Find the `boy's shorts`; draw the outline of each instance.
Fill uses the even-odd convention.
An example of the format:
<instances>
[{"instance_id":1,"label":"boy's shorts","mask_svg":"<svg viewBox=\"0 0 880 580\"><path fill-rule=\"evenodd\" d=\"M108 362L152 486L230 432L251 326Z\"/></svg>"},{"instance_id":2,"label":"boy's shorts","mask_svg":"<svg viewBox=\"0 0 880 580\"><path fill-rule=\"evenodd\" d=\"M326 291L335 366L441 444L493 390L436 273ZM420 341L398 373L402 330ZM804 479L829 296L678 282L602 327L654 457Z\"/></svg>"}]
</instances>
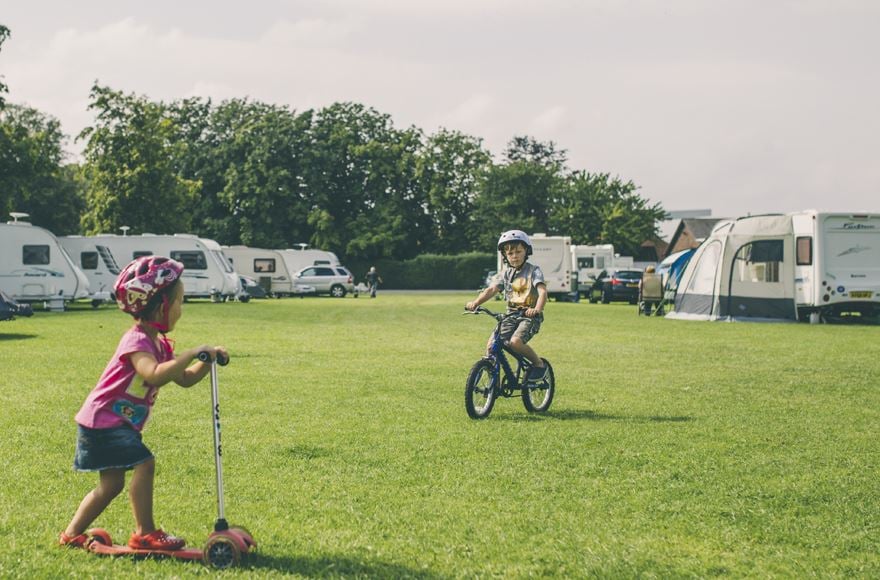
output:
<instances>
[{"instance_id":1,"label":"boy's shorts","mask_svg":"<svg viewBox=\"0 0 880 580\"><path fill-rule=\"evenodd\" d=\"M154 456L142 441L141 433L127 425L104 429L93 429L78 425L78 433L74 464L74 469L78 471L92 472L110 469L132 469L137 465L150 459Z\"/></svg>"},{"instance_id":2,"label":"boy's shorts","mask_svg":"<svg viewBox=\"0 0 880 580\"><path fill-rule=\"evenodd\" d=\"M539 332L540 327L543 320L543 314L540 314L533 318L510 316L502 321L500 329L500 336L504 343L509 342L513 337L517 337L524 343L526 343Z\"/></svg>"}]
</instances>

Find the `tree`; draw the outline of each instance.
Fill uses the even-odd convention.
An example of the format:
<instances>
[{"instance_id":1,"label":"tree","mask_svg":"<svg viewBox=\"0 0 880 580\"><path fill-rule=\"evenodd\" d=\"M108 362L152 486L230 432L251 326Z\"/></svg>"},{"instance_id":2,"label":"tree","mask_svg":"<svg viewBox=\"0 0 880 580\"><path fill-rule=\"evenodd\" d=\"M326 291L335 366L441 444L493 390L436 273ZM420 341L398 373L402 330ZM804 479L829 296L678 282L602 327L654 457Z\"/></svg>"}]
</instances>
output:
<instances>
[{"instance_id":1,"label":"tree","mask_svg":"<svg viewBox=\"0 0 880 580\"><path fill-rule=\"evenodd\" d=\"M60 235L77 233L79 229L79 216L84 207L81 178L77 166L61 166L64 159L63 145L65 137L61 130L58 120L31 108L8 103L0 112L0 212L4 216L13 210L28 213L32 222Z\"/></svg>"},{"instance_id":2,"label":"tree","mask_svg":"<svg viewBox=\"0 0 880 580\"><path fill-rule=\"evenodd\" d=\"M528 233L567 234L565 229L557 230L553 228L549 218L551 210L561 195L565 184L564 167L565 159L564 152L557 151L552 143L540 143L528 137L516 137L507 145L506 162L494 166L489 170L483 189L475 204L477 214L471 236L477 250L493 249L500 232L510 229L520 229ZM563 229L567 224L557 223Z\"/></svg>"},{"instance_id":3,"label":"tree","mask_svg":"<svg viewBox=\"0 0 880 580\"><path fill-rule=\"evenodd\" d=\"M431 253L442 254L455 254L467 252L472 249L471 231L476 197L482 188L491 164L491 154L483 148L481 139L471 137L455 131L442 130L428 138L417 159L417 180L424 192L426 203L425 209L430 219L430 232L426 244L426 250Z\"/></svg>"},{"instance_id":4,"label":"tree","mask_svg":"<svg viewBox=\"0 0 880 580\"><path fill-rule=\"evenodd\" d=\"M3 76L0 76L0 110L2 110L5 105L5 101L4 94L8 92L8 87L3 81ZM1 48L6 39L10 36L11 32L6 26L0 24L0 48Z\"/></svg>"},{"instance_id":5,"label":"tree","mask_svg":"<svg viewBox=\"0 0 880 580\"><path fill-rule=\"evenodd\" d=\"M551 230L568 232L574 244L587 244L610 243L615 245L615 249L622 253L634 254L642 242L656 234L656 221L663 219L665 213L659 204L651 205L637 193L637 188L632 181L625 182L617 177L612 178L607 174L593 174L582 171L576 171L569 175L559 197L555 202L550 215Z\"/></svg>"},{"instance_id":6,"label":"tree","mask_svg":"<svg viewBox=\"0 0 880 580\"><path fill-rule=\"evenodd\" d=\"M198 188L198 183L181 177L176 173L173 161L180 147L176 138L174 122L163 104L151 102L144 97L124 94L96 84L92 87L90 109L96 111L96 124L82 131L80 138L86 139L84 174L88 184L86 213L82 217L82 225L86 233L113 232L122 225L128 225L135 231L165 234L190 231L193 200Z\"/></svg>"},{"instance_id":7,"label":"tree","mask_svg":"<svg viewBox=\"0 0 880 580\"><path fill-rule=\"evenodd\" d=\"M306 160L304 179L311 201L308 224L314 228L312 244L349 256L369 259L381 257L407 258L422 253L430 222L425 213L423 195L415 180L417 155L422 146L420 131L414 128L401 131L394 128L389 117L363 105L351 103L336 103L313 114Z\"/></svg>"}]
</instances>

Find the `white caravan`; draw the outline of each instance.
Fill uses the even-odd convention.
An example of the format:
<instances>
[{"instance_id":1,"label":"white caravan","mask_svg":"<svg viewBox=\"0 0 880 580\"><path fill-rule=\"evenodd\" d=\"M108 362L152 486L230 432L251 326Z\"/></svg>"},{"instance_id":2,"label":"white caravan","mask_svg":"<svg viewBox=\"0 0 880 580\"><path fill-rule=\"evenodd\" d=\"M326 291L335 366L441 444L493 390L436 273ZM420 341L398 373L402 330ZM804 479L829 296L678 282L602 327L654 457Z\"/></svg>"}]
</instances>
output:
<instances>
[{"instance_id":1,"label":"white caravan","mask_svg":"<svg viewBox=\"0 0 880 580\"><path fill-rule=\"evenodd\" d=\"M631 269L633 265L633 257L616 255L613 244L602 244L600 245L572 245L571 250L573 263L578 275L578 291L585 296L597 278L603 271L609 274L621 269Z\"/></svg>"},{"instance_id":2,"label":"white caravan","mask_svg":"<svg viewBox=\"0 0 880 580\"><path fill-rule=\"evenodd\" d=\"M220 297L233 298L240 295L241 287L238 275L224 255L220 246L213 240L201 238L190 234L158 235L154 234L145 234L134 236L123 236L112 234L100 234L86 238L96 245L100 245L108 248L121 268L137 257L148 255L161 255L180 261L185 268L182 278L185 296L189 298Z\"/></svg>"},{"instance_id":3,"label":"white caravan","mask_svg":"<svg viewBox=\"0 0 880 580\"><path fill-rule=\"evenodd\" d=\"M234 269L241 275L251 277L258 281L261 287L276 296L288 296L294 294L294 285L291 274L286 265L284 257L279 250L255 248L239 245L234 246L223 246L223 253L230 261Z\"/></svg>"},{"instance_id":4,"label":"white caravan","mask_svg":"<svg viewBox=\"0 0 880 580\"><path fill-rule=\"evenodd\" d=\"M279 250L282 255L288 270L291 273L295 273L309 266L341 266L339 259L334 253L327 251L307 248L307 244L300 244L300 248Z\"/></svg>"},{"instance_id":5,"label":"white caravan","mask_svg":"<svg viewBox=\"0 0 880 580\"><path fill-rule=\"evenodd\" d=\"M25 302L50 301L50 309L63 309L64 301L87 298L89 294L89 282L86 276L75 264L51 232L26 222L16 221L0 225L0 289L15 300ZM23 213L13 217L27 217Z\"/></svg>"},{"instance_id":6,"label":"white caravan","mask_svg":"<svg viewBox=\"0 0 880 580\"><path fill-rule=\"evenodd\" d=\"M93 305L97 306L101 302L107 302L113 300L113 286L121 269L108 246L97 244L93 238L75 235L73 236L60 236L58 240L74 262L83 272L89 280Z\"/></svg>"},{"instance_id":7,"label":"white caravan","mask_svg":"<svg viewBox=\"0 0 880 580\"><path fill-rule=\"evenodd\" d=\"M795 245L795 294L799 316L812 315L812 318L837 316L843 313L857 312L863 315L880 315L880 213L826 213L813 210L791 214Z\"/></svg>"},{"instance_id":8,"label":"white caravan","mask_svg":"<svg viewBox=\"0 0 880 580\"><path fill-rule=\"evenodd\" d=\"M540 267L544 275L548 295L557 299L565 301L578 299L578 273L573 267L570 236L548 236L542 233L530 234L533 252L528 261ZM507 267L499 251L496 271L501 272Z\"/></svg>"},{"instance_id":9,"label":"white caravan","mask_svg":"<svg viewBox=\"0 0 880 580\"><path fill-rule=\"evenodd\" d=\"M784 215L754 216L719 222L694 254L682 275L675 298L675 311L667 317L704 320L735 319L809 320L815 322L851 315L874 317L880 315L880 214L856 213L823 213L812 210Z\"/></svg>"}]
</instances>

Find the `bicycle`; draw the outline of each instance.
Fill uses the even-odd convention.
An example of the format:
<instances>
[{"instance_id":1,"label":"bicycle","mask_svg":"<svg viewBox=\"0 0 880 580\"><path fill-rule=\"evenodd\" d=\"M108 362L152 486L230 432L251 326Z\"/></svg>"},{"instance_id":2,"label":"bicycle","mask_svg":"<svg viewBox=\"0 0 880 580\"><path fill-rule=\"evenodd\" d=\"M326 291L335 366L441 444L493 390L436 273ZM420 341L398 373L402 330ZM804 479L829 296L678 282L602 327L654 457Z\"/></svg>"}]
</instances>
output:
<instances>
[{"instance_id":1,"label":"bicycle","mask_svg":"<svg viewBox=\"0 0 880 580\"><path fill-rule=\"evenodd\" d=\"M488 417L498 397L521 397L526 410L530 412L546 412L551 405L555 392L555 379L552 367L547 359L542 358L547 370L543 378L537 381L527 380L532 365L529 360L510 349L500 338L500 330L502 322L509 317L522 317L521 313L516 312L508 314L495 313L483 307L479 307L472 311L468 311L462 314L486 314L496 319L497 323L487 356L476 362L470 370L465 387L465 407L470 419L483 419ZM504 352L511 355L518 363L515 373Z\"/></svg>"}]
</instances>

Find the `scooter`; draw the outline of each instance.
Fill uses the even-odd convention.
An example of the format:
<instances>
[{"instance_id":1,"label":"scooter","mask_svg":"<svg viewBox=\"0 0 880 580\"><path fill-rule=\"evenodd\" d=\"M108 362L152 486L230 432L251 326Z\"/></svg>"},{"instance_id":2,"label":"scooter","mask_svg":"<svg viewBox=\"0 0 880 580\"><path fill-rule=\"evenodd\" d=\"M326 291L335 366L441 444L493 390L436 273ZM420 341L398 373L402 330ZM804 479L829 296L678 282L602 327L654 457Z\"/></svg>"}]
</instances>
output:
<instances>
[{"instance_id":1,"label":"scooter","mask_svg":"<svg viewBox=\"0 0 880 580\"><path fill-rule=\"evenodd\" d=\"M219 569L230 568L255 555L257 546L252 536L245 528L238 526L229 526L225 518L222 465L222 449L221 445L217 365L225 366L229 362L228 358L219 356L215 362L207 352L203 352L198 355L199 360L210 364L211 383L212 389L214 449L218 506L218 517L214 525L214 531L209 537L203 549L186 546L178 550L158 550L136 549L123 545L113 544L109 533L99 528L90 529L87 533L89 540L87 549L95 554L106 555L162 556L185 560L201 560L211 567Z\"/></svg>"}]
</instances>

